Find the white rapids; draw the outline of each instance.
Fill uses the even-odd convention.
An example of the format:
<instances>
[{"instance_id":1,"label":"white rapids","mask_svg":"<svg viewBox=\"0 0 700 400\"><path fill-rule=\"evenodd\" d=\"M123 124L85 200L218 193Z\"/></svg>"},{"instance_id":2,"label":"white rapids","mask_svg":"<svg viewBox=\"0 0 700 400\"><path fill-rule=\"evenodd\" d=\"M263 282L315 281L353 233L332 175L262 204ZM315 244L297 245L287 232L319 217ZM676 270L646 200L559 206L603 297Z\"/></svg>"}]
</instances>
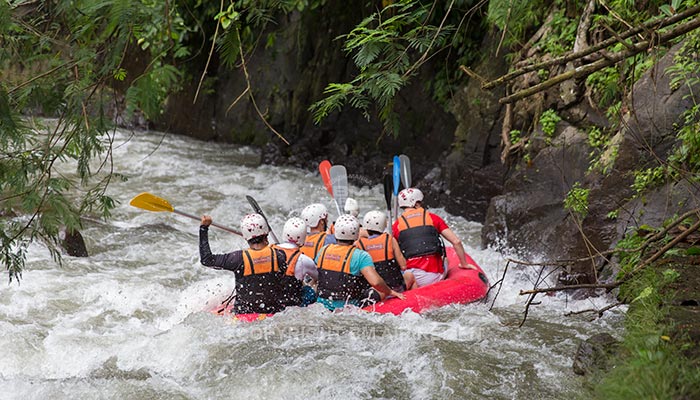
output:
<instances>
[{"instance_id":1,"label":"white rapids","mask_svg":"<svg viewBox=\"0 0 700 400\"><path fill-rule=\"evenodd\" d=\"M87 220L83 231L90 258L64 257L60 267L40 244L32 244L21 284L4 284L0 290L0 399L235 399L239 398L340 399L424 399L428 398L551 399L587 397L582 381L570 368L578 342L597 332L613 332L621 326L621 311L613 312L591 323L583 317L565 317L565 312L604 306L612 299L571 300L563 295L542 296L540 305L531 306L526 324L519 329L527 297L518 295L519 290L532 288L536 270L511 269L495 301L449 306L420 315L409 312L401 316L371 314L354 310L333 315L318 304L305 309L293 308L265 320L247 324L233 322L201 310L225 299L233 287L232 273L201 267L198 255L198 222L172 213L147 212L127 205L132 197L144 190L169 200L176 209L196 215L211 214L217 223L235 228L243 215L252 212L244 196L251 195L258 201L279 235L284 221L312 202L322 202L335 209L318 173L273 166L255 166L259 155L249 148L202 142L168 133L116 131L114 142L114 171L126 175L129 181L112 183L108 194L120 202L109 221ZM435 209L464 241L466 250L484 270L493 284L500 279L507 261L501 253L480 248L480 225ZM351 186L349 195L359 201L361 212L386 208L380 181L361 187ZM230 252L245 245L241 238L213 227L209 232L214 253Z\"/></svg>"}]
</instances>

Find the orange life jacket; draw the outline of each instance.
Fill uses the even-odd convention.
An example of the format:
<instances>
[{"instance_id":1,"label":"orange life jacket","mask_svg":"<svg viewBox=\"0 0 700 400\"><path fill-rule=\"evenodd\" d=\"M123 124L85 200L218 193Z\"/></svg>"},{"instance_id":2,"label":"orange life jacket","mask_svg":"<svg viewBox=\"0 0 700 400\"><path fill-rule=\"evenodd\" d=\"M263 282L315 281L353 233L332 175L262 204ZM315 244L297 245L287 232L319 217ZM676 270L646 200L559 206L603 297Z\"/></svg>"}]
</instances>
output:
<instances>
[{"instance_id":1,"label":"orange life jacket","mask_svg":"<svg viewBox=\"0 0 700 400\"><path fill-rule=\"evenodd\" d=\"M393 242L392 237L387 233L383 233L372 238L360 238L356 243L357 247L368 252L372 258L376 269L379 274L385 281L390 288L405 288L405 283L402 276L400 267L394 255Z\"/></svg>"},{"instance_id":2,"label":"orange life jacket","mask_svg":"<svg viewBox=\"0 0 700 400\"><path fill-rule=\"evenodd\" d=\"M301 281L295 277L295 266L301 254L302 254L299 248L288 248L274 245L271 247L282 251L285 253L287 261L287 268L285 274L282 278L283 292L284 301L286 306L300 306L302 299L302 291L303 285Z\"/></svg>"},{"instance_id":3,"label":"orange life jacket","mask_svg":"<svg viewBox=\"0 0 700 400\"><path fill-rule=\"evenodd\" d=\"M288 276L295 276L295 267L300 255L302 254L299 248L289 248L283 247L276 245L272 245L272 247L279 250L284 251L287 261L287 267L285 275Z\"/></svg>"},{"instance_id":4,"label":"orange life jacket","mask_svg":"<svg viewBox=\"0 0 700 400\"><path fill-rule=\"evenodd\" d=\"M282 279L284 272L281 268L277 253L272 246L267 246L259 250L252 249L242 250L243 264L243 275L236 278L237 297L234 305L236 313L275 313L284 309L284 304L280 296L282 289Z\"/></svg>"},{"instance_id":5,"label":"orange life jacket","mask_svg":"<svg viewBox=\"0 0 700 400\"><path fill-rule=\"evenodd\" d=\"M347 300L351 299L360 300L364 297L364 292L370 287L363 275L352 275L350 271L350 265L353 254L357 249L356 247L335 244L331 244L324 247L320 253L318 263L319 274L318 281L318 296L330 300Z\"/></svg>"},{"instance_id":6,"label":"orange life jacket","mask_svg":"<svg viewBox=\"0 0 700 400\"><path fill-rule=\"evenodd\" d=\"M323 245L324 245L327 234L326 232L320 232L307 235L304 245L300 249L301 252L309 257L313 260L315 260L316 256Z\"/></svg>"}]
</instances>

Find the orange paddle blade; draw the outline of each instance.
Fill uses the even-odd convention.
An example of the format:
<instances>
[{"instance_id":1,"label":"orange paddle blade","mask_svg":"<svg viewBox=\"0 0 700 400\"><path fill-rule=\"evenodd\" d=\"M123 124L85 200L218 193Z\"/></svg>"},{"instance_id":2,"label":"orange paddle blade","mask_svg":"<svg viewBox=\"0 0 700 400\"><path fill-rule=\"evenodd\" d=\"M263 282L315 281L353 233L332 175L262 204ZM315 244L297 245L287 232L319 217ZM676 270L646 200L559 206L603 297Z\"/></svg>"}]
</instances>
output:
<instances>
[{"instance_id":1,"label":"orange paddle blade","mask_svg":"<svg viewBox=\"0 0 700 400\"><path fill-rule=\"evenodd\" d=\"M333 189L330 176L331 163L327 160L323 160L319 165L319 171L321 175L324 184L331 197L333 197Z\"/></svg>"}]
</instances>

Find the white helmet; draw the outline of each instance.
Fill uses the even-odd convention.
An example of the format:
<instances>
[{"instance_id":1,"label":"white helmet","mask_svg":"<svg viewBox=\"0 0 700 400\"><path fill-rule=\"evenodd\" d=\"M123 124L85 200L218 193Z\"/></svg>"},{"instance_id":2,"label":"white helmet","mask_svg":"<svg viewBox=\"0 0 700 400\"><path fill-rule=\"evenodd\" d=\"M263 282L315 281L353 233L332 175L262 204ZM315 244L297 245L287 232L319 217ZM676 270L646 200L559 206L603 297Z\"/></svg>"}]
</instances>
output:
<instances>
[{"instance_id":1,"label":"white helmet","mask_svg":"<svg viewBox=\"0 0 700 400\"><path fill-rule=\"evenodd\" d=\"M423 200L423 193L419 189L415 188L406 188L401 191L398 195L398 205L400 208L407 207L414 207L416 203Z\"/></svg>"},{"instance_id":2,"label":"white helmet","mask_svg":"<svg viewBox=\"0 0 700 400\"><path fill-rule=\"evenodd\" d=\"M359 215L359 205L357 201L355 199L351 198L347 198L344 206L344 210L346 214L348 214L352 215L356 217Z\"/></svg>"},{"instance_id":3,"label":"white helmet","mask_svg":"<svg viewBox=\"0 0 700 400\"><path fill-rule=\"evenodd\" d=\"M242 234L245 240L250 240L257 237L269 234L269 229L267 223L262 215L258 214L248 214L242 218L240 226Z\"/></svg>"},{"instance_id":4,"label":"white helmet","mask_svg":"<svg viewBox=\"0 0 700 400\"><path fill-rule=\"evenodd\" d=\"M307 233L307 227L305 222L302 218L294 217L288 220L285 224L283 230L283 240L290 243L300 246L304 244Z\"/></svg>"},{"instance_id":5,"label":"white helmet","mask_svg":"<svg viewBox=\"0 0 700 400\"><path fill-rule=\"evenodd\" d=\"M318 226L320 221L327 218L328 214L327 209L324 205L319 203L315 203L307 206L303 209L301 213L301 217L305 222L307 226L312 228Z\"/></svg>"},{"instance_id":6,"label":"white helmet","mask_svg":"<svg viewBox=\"0 0 700 400\"><path fill-rule=\"evenodd\" d=\"M362 224L364 228L371 231L382 232L386 229L387 223L387 217L385 213L381 211L377 210L373 210L366 213L363 219L363 223Z\"/></svg>"},{"instance_id":7,"label":"white helmet","mask_svg":"<svg viewBox=\"0 0 700 400\"><path fill-rule=\"evenodd\" d=\"M360 224L357 218L351 215L347 214L343 214L336 220L335 225L335 235L336 239L343 240L348 240L353 241L358 239L359 235Z\"/></svg>"}]
</instances>

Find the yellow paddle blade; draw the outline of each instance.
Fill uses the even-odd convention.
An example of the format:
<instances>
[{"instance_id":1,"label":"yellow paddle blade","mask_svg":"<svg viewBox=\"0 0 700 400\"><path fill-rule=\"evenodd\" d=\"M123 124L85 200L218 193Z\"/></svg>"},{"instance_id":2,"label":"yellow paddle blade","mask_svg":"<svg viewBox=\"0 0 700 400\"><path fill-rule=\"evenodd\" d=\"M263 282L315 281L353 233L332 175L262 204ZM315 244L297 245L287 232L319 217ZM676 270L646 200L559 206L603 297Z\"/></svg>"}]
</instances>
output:
<instances>
[{"instance_id":1,"label":"yellow paddle blade","mask_svg":"<svg viewBox=\"0 0 700 400\"><path fill-rule=\"evenodd\" d=\"M129 204L134 207L150 211L160 212L164 211L173 212L174 210L173 206L166 200L154 195L147 192L144 192L139 194L132 199Z\"/></svg>"}]
</instances>

